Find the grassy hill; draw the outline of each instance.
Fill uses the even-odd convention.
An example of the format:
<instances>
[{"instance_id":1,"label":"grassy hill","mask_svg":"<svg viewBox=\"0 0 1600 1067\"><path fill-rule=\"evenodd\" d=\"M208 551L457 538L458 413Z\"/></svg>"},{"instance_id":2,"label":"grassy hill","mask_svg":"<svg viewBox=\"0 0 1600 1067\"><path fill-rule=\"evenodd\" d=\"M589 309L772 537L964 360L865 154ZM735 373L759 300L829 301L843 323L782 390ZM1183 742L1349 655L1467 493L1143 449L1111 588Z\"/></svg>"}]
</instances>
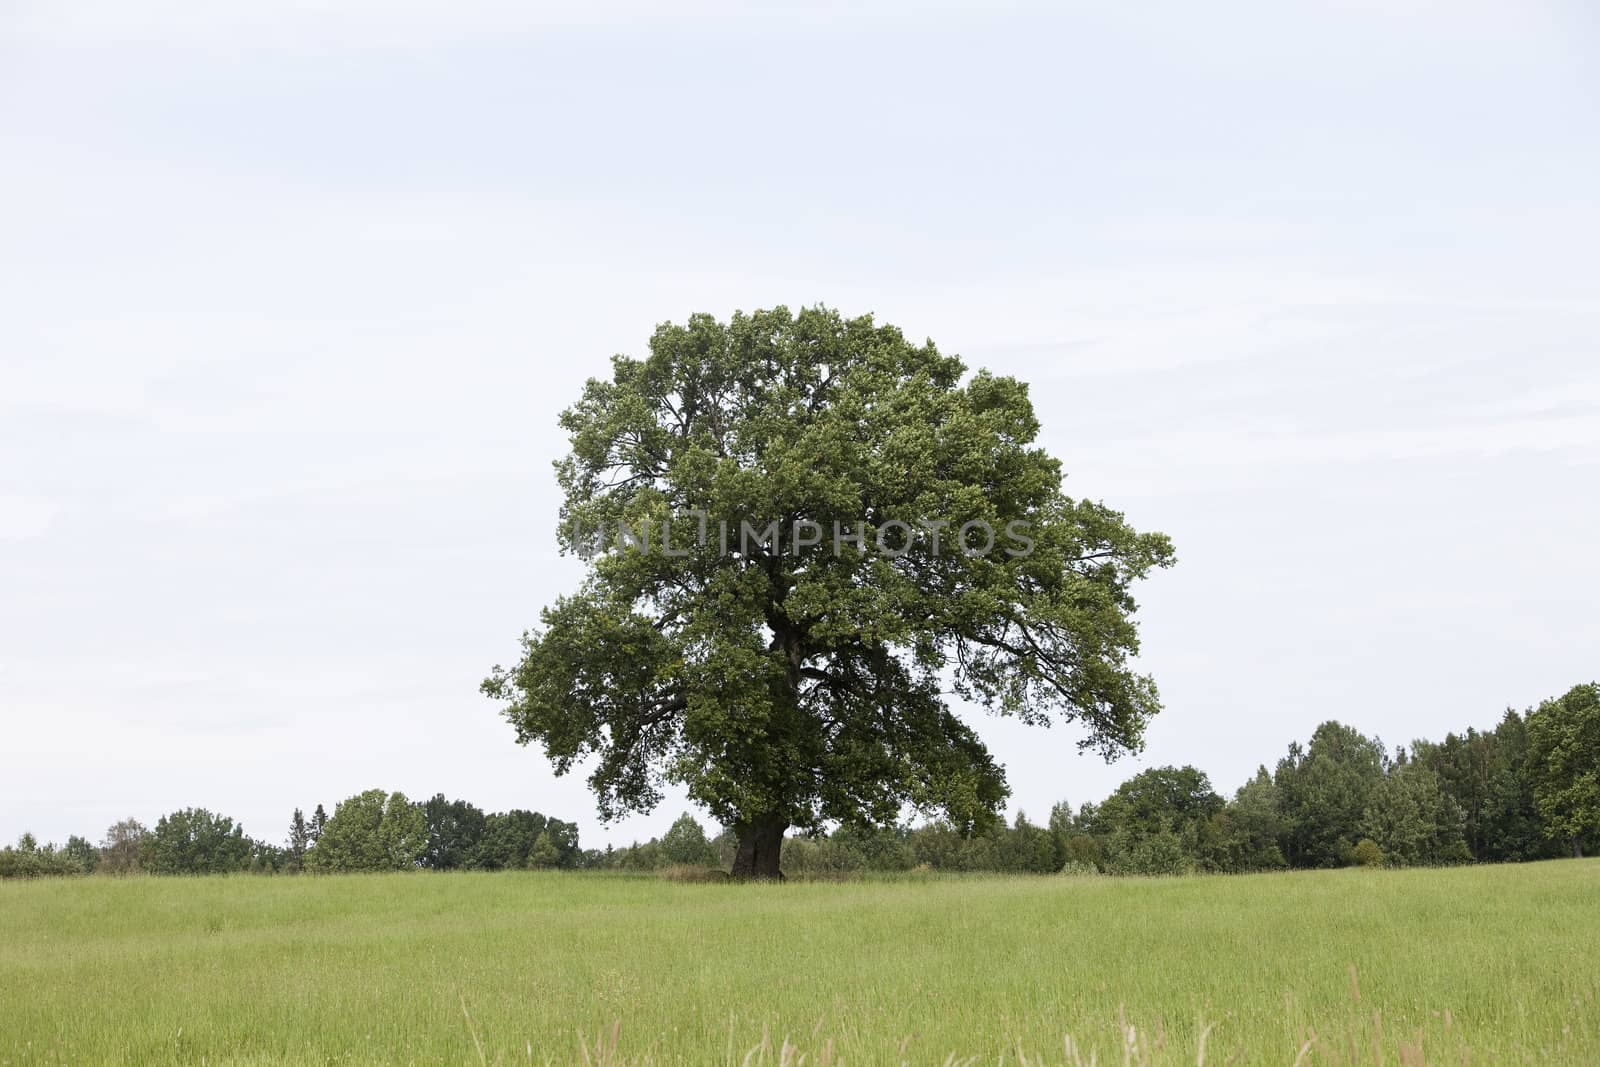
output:
<instances>
[{"instance_id":1,"label":"grassy hill","mask_svg":"<svg viewBox=\"0 0 1600 1067\"><path fill-rule=\"evenodd\" d=\"M680 884L644 877L551 873L56 880L0 884L0 1063L582 1063L587 1056L631 1063L823 1063L1025 1062L1125 1062L1176 1063L1204 1063L1408 1063L1431 1063L1600 1063L1600 860L1438 870L1317 872L1177 879L926 877L834 884Z\"/></svg>"}]
</instances>

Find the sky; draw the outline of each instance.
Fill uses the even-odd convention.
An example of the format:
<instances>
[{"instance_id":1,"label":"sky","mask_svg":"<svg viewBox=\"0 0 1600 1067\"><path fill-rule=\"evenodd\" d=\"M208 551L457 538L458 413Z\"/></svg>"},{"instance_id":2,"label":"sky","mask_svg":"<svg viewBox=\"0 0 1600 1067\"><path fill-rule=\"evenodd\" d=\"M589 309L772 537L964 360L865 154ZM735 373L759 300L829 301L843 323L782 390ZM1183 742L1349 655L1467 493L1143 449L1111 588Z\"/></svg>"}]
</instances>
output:
<instances>
[{"instance_id":1,"label":"sky","mask_svg":"<svg viewBox=\"0 0 1600 1067\"><path fill-rule=\"evenodd\" d=\"M556 551L558 414L615 353L641 354L656 323L782 304L867 313L1031 387L1045 446L1064 461L1069 494L1101 500L1174 539L1180 563L1139 588L1142 658L1165 702L1141 753L1110 765L1078 751L1072 726L1041 730L967 710L1009 774L1012 813L1099 799L1139 768L1194 763L1226 794L1331 717L1398 745L1494 721L1600 675L1600 203L1600 16L1580 3L1276 5L689 4L667 17L656 4L162 2L2 0L0 41L0 839L98 837L112 821L203 805L278 841L292 813L373 787L539 810L579 822L586 847L652 837L687 807L675 792L654 812L602 826L580 774L557 779L537 749L523 749L477 684L582 571Z\"/></svg>"}]
</instances>

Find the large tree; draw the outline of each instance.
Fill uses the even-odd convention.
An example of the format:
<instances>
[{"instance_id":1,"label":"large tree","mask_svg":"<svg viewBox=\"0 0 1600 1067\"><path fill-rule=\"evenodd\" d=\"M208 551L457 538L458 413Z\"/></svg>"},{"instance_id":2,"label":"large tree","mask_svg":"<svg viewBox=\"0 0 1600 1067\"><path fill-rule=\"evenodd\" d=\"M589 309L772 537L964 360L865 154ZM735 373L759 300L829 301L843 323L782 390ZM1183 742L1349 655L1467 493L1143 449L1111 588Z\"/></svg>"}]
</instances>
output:
<instances>
[{"instance_id":1,"label":"large tree","mask_svg":"<svg viewBox=\"0 0 1600 1067\"><path fill-rule=\"evenodd\" d=\"M704 314L656 330L647 358L614 357L610 379L592 379L561 421L572 447L557 469L565 495L559 531L562 547L589 562L582 589L546 608L512 669L494 668L483 689L502 702L520 743L539 741L559 774L588 759L602 817L651 808L672 781L737 833L736 876L777 877L783 833L833 822L882 825L912 806L968 827L990 819L1007 793L1003 772L974 732L945 703L950 693L1030 723L1078 722L1081 747L1112 757L1139 748L1145 723L1159 708L1155 684L1129 665L1137 647L1132 583L1174 559L1165 535L1137 532L1105 504L1064 495L1061 464L1036 444L1039 426L1024 383L979 371L868 317L845 320L829 309L775 309L718 321Z\"/></svg>"}]
</instances>

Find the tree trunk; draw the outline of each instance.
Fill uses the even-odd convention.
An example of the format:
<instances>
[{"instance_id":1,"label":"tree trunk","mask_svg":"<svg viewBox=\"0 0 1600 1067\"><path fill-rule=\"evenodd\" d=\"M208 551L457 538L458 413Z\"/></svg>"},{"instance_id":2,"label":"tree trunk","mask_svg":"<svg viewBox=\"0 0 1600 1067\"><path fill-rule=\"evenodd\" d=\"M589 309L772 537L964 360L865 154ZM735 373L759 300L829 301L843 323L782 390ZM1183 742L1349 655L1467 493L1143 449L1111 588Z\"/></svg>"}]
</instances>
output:
<instances>
[{"instance_id":1,"label":"tree trunk","mask_svg":"<svg viewBox=\"0 0 1600 1067\"><path fill-rule=\"evenodd\" d=\"M734 879L778 880L783 878L779 865L782 840L788 825L776 816L764 816L738 823L735 828L738 835L738 843L731 872Z\"/></svg>"},{"instance_id":2,"label":"tree trunk","mask_svg":"<svg viewBox=\"0 0 1600 1067\"><path fill-rule=\"evenodd\" d=\"M1572 840L1572 850L1573 858L1579 859L1583 859L1583 841L1581 835L1575 835Z\"/></svg>"}]
</instances>

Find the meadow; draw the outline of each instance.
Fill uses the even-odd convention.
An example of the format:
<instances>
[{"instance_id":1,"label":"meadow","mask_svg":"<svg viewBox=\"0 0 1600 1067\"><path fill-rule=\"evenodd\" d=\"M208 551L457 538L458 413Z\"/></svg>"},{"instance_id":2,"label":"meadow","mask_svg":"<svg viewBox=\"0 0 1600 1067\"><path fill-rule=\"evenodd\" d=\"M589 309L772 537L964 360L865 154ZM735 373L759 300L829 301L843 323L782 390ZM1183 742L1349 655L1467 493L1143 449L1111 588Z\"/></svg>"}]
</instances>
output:
<instances>
[{"instance_id":1,"label":"meadow","mask_svg":"<svg viewBox=\"0 0 1600 1067\"><path fill-rule=\"evenodd\" d=\"M1197 1063L1215 1064L1600 1063L1600 860L1429 870L1356 870L1156 879L920 876L843 883L681 884L654 877L556 872L42 880L0 884L0 1064L553 1063Z\"/></svg>"}]
</instances>

